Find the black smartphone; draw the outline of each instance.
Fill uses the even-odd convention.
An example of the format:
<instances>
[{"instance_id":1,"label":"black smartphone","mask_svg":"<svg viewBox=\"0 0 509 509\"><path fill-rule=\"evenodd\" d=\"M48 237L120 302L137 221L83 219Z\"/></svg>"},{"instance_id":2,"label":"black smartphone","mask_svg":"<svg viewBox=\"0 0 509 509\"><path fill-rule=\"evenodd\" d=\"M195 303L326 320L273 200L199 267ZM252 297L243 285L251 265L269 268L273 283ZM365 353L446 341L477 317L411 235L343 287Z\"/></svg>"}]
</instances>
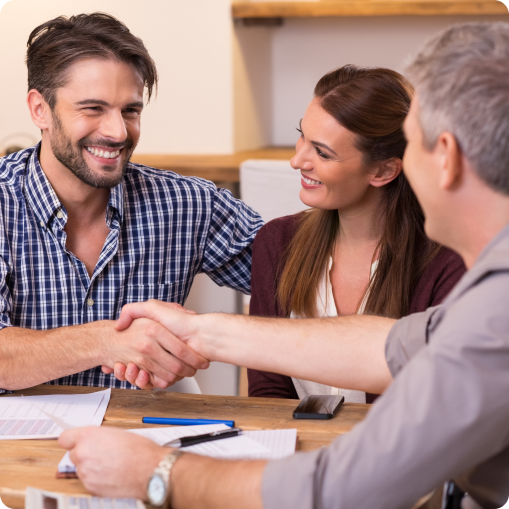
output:
<instances>
[{"instance_id":1,"label":"black smartphone","mask_svg":"<svg viewBox=\"0 0 509 509\"><path fill-rule=\"evenodd\" d=\"M293 412L293 419L331 419L337 412L343 403L344 401L344 397L339 395L311 395L304 398Z\"/></svg>"}]
</instances>

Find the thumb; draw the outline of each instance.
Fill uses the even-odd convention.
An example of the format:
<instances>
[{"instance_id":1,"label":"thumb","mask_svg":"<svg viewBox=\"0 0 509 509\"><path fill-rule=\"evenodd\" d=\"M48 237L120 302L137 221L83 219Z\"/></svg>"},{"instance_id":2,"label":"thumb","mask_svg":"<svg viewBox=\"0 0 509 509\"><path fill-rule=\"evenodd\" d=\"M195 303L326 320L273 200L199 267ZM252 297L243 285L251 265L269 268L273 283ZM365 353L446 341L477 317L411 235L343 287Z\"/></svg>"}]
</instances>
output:
<instances>
[{"instance_id":1,"label":"thumb","mask_svg":"<svg viewBox=\"0 0 509 509\"><path fill-rule=\"evenodd\" d=\"M115 325L116 331L121 331L127 328L131 325L132 321L138 318L147 318L161 323L161 320L157 318L159 316L169 309L180 311L189 314L197 314L193 311L189 310L177 303L167 303L152 299L145 302L127 304L123 308L120 316Z\"/></svg>"},{"instance_id":2,"label":"thumb","mask_svg":"<svg viewBox=\"0 0 509 509\"><path fill-rule=\"evenodd\" d=\"M58 439L59 445L64 449L69 450L74 448L77 444L86 434L89 428L87 427L82 427L80 428L75 428L66 430L62 433Z\"/></svg>"}]
</instances>

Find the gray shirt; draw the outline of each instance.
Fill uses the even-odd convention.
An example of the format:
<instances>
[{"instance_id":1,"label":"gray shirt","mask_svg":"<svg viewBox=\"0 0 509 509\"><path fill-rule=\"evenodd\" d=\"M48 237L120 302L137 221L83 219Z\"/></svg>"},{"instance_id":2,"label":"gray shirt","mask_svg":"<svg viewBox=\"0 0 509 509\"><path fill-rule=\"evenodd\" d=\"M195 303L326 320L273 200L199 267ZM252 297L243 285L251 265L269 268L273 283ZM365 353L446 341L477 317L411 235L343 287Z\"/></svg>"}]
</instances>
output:
<instances>
[{"instance_id":1,"label":"gray shirt","mask_svg":"<svg viewBox=\"0 0 509 509\"><path fill-rule=\"evenodd\" d=\"M366 418L349 433L335 440L330 447L267 463L262 488L265 509L306 508L341 509L408 509L420 498L451 478L484 508L498 508L507 501L509 494L509 225L484 249L475 264L441 305L401 319L393 327L386 342L386 359L395 381L373 405Z\"/></svg>"}]
</instances>

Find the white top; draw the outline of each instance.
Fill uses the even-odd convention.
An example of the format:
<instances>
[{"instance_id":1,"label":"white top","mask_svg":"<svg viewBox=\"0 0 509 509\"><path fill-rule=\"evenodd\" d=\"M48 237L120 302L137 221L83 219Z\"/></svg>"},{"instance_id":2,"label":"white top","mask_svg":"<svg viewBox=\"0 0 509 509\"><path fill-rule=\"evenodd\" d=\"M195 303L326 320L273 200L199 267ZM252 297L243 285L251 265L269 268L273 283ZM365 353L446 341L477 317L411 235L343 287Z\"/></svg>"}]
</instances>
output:
<instances>
[{"instance_id":1,"label":"white top","mask_svg":"<svg viewBox=\"0 0 509 509\"><path fill-rule=\"evenodd\" d=\"M293 382L300 400L309 395L341 395L345 397L345 402L360 403L366 403L366 394L362 391L342 389L310 381L292 377ZM334 317L338 315L334 300L330 278L330 273L333 261L331 256L328 267L320 283L317 298L317 305L319 317ZM362 314L364 310L369 293L367 292L358 310L358 314ZM379 262L375 261L371 267L370 279L372 278ZM291 313L290 318L296 318L295 314Z\"/></svg>"}]
</instances>

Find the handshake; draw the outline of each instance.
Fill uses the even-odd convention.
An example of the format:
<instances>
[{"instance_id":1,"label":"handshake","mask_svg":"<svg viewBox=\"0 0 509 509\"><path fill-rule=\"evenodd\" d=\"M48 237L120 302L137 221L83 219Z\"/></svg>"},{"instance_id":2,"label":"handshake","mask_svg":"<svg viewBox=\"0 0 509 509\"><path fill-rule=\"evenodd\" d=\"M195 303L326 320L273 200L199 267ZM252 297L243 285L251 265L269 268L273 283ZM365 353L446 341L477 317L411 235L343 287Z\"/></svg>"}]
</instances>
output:
<instances>
[{"instance_id":1,"label":"handshake","mask_svg":"<svg viewBox=\"0 0 509 509\"><path fill-rule=\"evenodd\" d=\"M126 380L142 389L150 389L157 388L164 389L185 377L193 377L197 370L208 368L211 354L199 332L200 316L174 303L165 303L154 299L146 302L129 304L123 307L121 314L116 323L112 324L113 330L104 337L106 357L103 361L102 371L107 374L113 373L120 380Z\"/></svg>"}]
</instances>

